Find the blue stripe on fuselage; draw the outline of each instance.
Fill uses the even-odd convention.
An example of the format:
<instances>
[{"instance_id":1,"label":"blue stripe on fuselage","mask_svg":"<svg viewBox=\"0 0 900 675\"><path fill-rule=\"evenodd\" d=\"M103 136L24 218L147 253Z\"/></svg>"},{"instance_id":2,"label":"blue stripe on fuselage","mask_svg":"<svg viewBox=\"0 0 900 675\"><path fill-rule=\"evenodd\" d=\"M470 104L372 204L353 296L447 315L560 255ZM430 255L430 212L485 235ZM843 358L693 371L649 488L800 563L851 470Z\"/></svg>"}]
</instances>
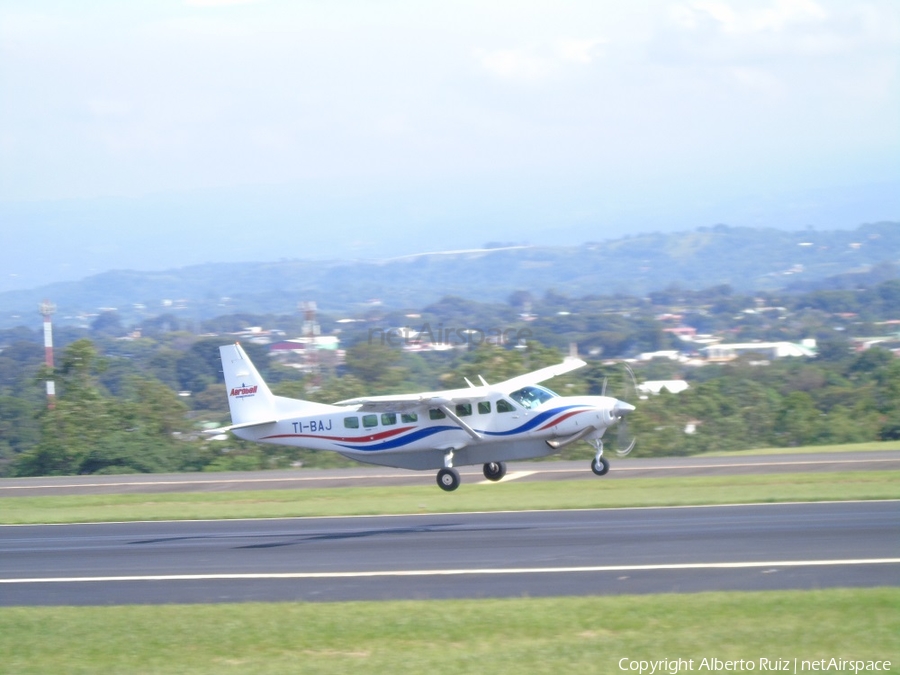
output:
<instances>
[{"instance_id":1,"label":"blue stripe on fuselage","mask_svg":"<svg viewBox=\"0 0 900 675\"><path fill-rule=\"evenodd\" d=\"M409 444L435 434L445 431L456 431L461 430L456 426L451 426L444 425L436 426L426 427L397 438L390 439L373 445L351 445L342 443L338 444L348 449L363 451L373 451L393 449ZM364 444L367 441L359 441Z\"/></svg>"},{"instance_id":2,"label":"blue stripe on fuselage","mask_svg":"<svg viewBox=\"0 0 900 675\"><path fill-rule=\"evenodd\" d=\"M539 414L529 420L523 424L513 429L506 431L481 431L480 433L493 436L507 436L528 431L544 423L553 416L560 413L575 408L586 407L582 405L570 405L549 410Z\"/></svg>"}]
</instances>

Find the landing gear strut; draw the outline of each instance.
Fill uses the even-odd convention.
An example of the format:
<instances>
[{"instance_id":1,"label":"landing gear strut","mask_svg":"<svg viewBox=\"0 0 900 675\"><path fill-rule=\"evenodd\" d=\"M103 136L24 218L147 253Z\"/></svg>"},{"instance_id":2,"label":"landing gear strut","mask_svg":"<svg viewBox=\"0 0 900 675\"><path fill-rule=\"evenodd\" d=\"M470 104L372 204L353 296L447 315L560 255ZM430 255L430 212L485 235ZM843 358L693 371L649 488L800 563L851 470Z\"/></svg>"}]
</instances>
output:
<instances>
[{"instance_id":1,"label":"landing gear strut","mask_svg":"<svg viewBox=\"0 0 900 675\"><path fill-rule=\"evenodd\" d=\"M603 457L603 443L602 439L595 439L588 442L596 449L596 454L591 463L591 469L596 476L603 476L609 471L610 465L609 461Z\"/></svg>"},{"instance_id":2,"label":"landing gear strut","mask_svg":"<svg viewBox=\"0 0 900 675\"><path fill-rule=\"evenodd\" d=\"M489 462L484 464L483 469L483 473L486 479L493 481L500 481L506 474L506 466L504 462Z\"/></svg>"},{"instance_id":3,"label":"landing gear strut","mask_svg":"<svg viewBox=\"0 0 900 675\"><path fill-rule=\"evenodd\" d=\"M453 491L459 487L460 483L460 476L457 470L453 466L453 458L454 454L452 449L446 452L444 456L444 467L438 471L436 479L439 487L446 491Z\"/></svg>"}]
</instances>

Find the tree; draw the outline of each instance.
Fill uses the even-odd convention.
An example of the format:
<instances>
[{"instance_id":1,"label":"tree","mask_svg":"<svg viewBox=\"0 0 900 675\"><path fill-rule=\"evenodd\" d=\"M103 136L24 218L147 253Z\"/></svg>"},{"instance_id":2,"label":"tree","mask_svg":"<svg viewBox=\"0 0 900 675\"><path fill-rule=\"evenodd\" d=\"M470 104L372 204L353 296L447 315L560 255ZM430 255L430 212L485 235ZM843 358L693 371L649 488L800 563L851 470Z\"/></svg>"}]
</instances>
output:
<instances>
[{"instance_id":1,"label":"tree","mask_svg":"<svg viewBox=\"0 0 900 675\"><path fill-rule=\"evenodd\" d=\"M179 356L176 363L176 372L179 389L194 392L202 391L212 384L221 382L221 366L218 346L223 342L217 338L199 340L193 343L188 350ZM255 345L248 345L244 347L255 363L259 363L263 370L267 363L266 351L254 349Z\"/></svg>"},{"instance_id":2,"label":"tree","mask_svg":"<svg viewBox=\"0 0 900 675\"><path fill-rule=\"evenodd\" d=\"M15 459L12 469L14 475L69 475L85 473L177 470L181 464L173 434L184 429L186 408L173 391L156 380L139 376L130 376L121 398L110 397L100 386L98 376L104 366L93 344L87 340L79 340L70 345L63 353L60 367L54 375L58 382L58 394L54 408L43 412L40 419L40 441Z\"/></svg>"},{"instance_id":3,"label":"tree","mask_svg":"<svg viewBox=\"0 0 900 675\"><path fill-rule=\"evenodd\" d=\"M30 342L18 341L0 350L0 389L11 389L11 393L20 394L25 382L37 372L44 360L44 349L38 344Z\"/></svg>"},{"instance_id":4,"label":"tree","mask_svg":"<svg viewBox=\"0 0 900 675\"><path fill-rule=\"evenodd\" d=\"M532 308L534 303L534 298L531 292L526 290L518 290L511 293L508 298L507 301L509 305L519 311L527 310Z\"/></svg>"},{"instance_id":5,"label":"tree","mask_svg":"<svg viewBox=\"0 0 900 675\"><path fill-rule=\"evenodd\" d=\"M832 334L826 338L817 341L817 350L816 359L823 362L840 363L848 361L851 357L853 348L851 342L847 339L842 337L838 337Z\"/></svg>"},{"instance_id":6,"label":"tree","mask_svg":"<svg viewBox=\"0 0 900 675\"><path fill-rule=\"evenodd\" d=\"M895 358L890 351L879 347L872 347L860 353L850 364L848 370L853 375L866 377L871 375L880 369L886 368Z\"/></svg>"},{"instance_id":7,"label":"tree","mask_svg":"<svg viewBox=\"0 0 900 675\"><path fill-rule=\"evenodd\" d=\"M41 439L37 446L19 456L13 466L13 475L69 475L79 473L81 461L104 434L112 430L112 417L109 413L108 404L99 389L97 374L101 366L95 348L89 340L80 339L67 347L53 376L57 383L57 394L54 408L43 413L40 419Z\"/></svg>"},{"instance_id":8,"label":"tree","mask_svg":"<svg viewBox=\"0 0 900 675\"><path fill-rule=\"evenodd\" d=\"M36 418L37 407L22 398L7 396L0 396L0 460L9 460L35 446L40 441L40 426Z\"/></svg>"},{"instance_id":9,"label":"tree","mask_svg":"<svg viewBox=\"0 0 900 675\"><path fill-rule=\"evenodd\" d=\"M374 342L360 343L347 350L345 364L348 372L374 390L387 390L401 382L404 378L400 364L401 358L401 352L388 346Z\"/></svg>"},{"instance_id":10,"label":"tree","mask_svg":"<svg viewBox=\"0 0 900 675\"><path fill-rule=\"evenodd\" d=\"M779 441L779 445L788 446L806 445L814 443L817 435L816 427L820 414L816 409L812 398L807 392L795 391L786 396L776 419L774 432Z\"/></svg>"},{"instance_id":11,"label":"tree","mask_svg":"<svg viewBox=\"0 0 900 675\"><path fill-rule=\"evenodd\" d=\"M97 336L119 337L125 334L125 330L122 325L120 314L116 311L105 311L100 313L97 317L91 324L91 332Z\"/></svg>"}]
</instances>

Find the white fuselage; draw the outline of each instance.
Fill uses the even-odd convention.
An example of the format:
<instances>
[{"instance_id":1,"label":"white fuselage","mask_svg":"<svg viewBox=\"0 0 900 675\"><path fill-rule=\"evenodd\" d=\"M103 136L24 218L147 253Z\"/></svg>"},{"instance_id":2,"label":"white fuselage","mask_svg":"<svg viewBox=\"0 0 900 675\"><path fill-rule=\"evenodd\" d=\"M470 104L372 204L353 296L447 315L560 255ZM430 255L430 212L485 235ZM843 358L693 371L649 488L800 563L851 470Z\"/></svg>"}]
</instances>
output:
<instances>
[{"instance_id":1,"label":"white fuselage","mask_svg":"<svg viewBox=\"0 0 900 675\"><path fill-rule=\"evenodd\" d=\"M498 392L463 404L457 404L449 411L467 426L467 430L437 408L389 411L372 412L361 406L318 405L307 414L291 416L266 424L232 430L236 435L247 440L338 452L357 461L411 469L436 469L445 466L447 453L452 451L454 466L535 458L556 452L546 441L567 438L579 433L586 439L599 438L615 420L612 411L617 399L603 396L552 397L530 408Z\"/></svg>"}]
</instances>

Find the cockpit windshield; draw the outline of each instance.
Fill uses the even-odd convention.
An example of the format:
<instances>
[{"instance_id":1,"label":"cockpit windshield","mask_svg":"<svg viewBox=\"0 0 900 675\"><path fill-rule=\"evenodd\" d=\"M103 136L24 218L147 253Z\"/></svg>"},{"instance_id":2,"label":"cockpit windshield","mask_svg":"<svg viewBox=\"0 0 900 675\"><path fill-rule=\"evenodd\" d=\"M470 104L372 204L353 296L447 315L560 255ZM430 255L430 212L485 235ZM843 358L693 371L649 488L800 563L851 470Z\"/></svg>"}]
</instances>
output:
<instances>
[{"instance_id":1,"label":"cockpit windshield","mask_svg":"<svg viewBox=\"0 0 900 675\"><path fill-rule=\"evenodd\" d=\"M537 407L546 401L558 395L546 388L538 386L527 386L510 393L510 397L526 409L532 409Z\"/></svg>"}]
</instances>

